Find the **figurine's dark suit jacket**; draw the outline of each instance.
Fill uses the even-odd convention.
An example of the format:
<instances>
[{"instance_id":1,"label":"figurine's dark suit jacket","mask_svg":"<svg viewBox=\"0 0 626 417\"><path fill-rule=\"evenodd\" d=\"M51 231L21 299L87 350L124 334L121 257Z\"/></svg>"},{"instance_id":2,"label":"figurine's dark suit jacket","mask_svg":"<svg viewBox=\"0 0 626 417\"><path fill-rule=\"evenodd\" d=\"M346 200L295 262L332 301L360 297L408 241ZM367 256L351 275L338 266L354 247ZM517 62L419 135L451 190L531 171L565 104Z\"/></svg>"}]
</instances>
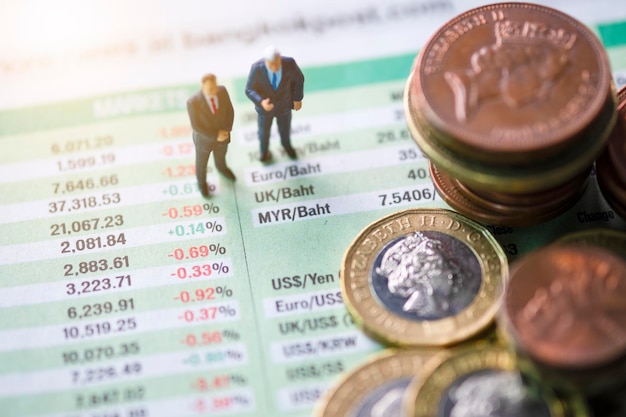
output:
<instances>
[{"instance_id":1,"label":"figurine's dark suit jacket","mask_svg":"<svg viewBox=\"0 0 626 417\"><path fill-rule=\"evenodd\" d=\"M230 137L227 141L217 142L218 130L232 131L234 116L234 112L232 104L227 91L224 86L218 86L217 97L217 114L213 114L205 97L201 91L200 91L187 100L187 108L193 131L193 139L196 151L196 175L199 184L206 184L206 169L208 160L211 152L214 152L214 157L217 170L223 172L228 170L225 161L225 157Z\"/></svg>"},{"instance_id":2,"label":"figurine's dark suit jacket","mask_svg":"<svg viewBox=\"0 0 626 417\"><path fill-rule=\"evenodd\" d=\"M252 64L245 89L246 96L255 104L255 108L258 115L258 133L260 142L261 154L267 151L272 120L276 117L282 144L286 149L291 148L290 137L291 113L294 101L301 101L303 97L304 75L292 57L281 57L282 75L278 88L274 90L263 59ZM265 111L260 103L264 98L269 98L274 107L270 112Z\"/></svg>"}]
</instances>

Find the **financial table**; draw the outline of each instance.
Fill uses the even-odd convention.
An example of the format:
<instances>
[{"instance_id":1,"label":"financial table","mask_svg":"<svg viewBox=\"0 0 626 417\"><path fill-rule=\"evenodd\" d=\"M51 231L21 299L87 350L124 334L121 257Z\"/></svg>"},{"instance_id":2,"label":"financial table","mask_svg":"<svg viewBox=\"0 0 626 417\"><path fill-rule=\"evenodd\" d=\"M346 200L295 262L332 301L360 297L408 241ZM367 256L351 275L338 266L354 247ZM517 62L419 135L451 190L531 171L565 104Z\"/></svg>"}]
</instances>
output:
<instances>
[{"instance_id":1,"label":"financial table","mask_svg":"<svg viewBox=\"0 0 626 417\"><path fill-rule=\"evenodd\" d=\"M415 53L304 69L307 82L303 111L294 114L293 141L300 159L293 161L281 152L275 130L272 137L273 164L258 163L255 113L243 93L244 78L221 80L233 97L236 120L227 160L238 178L235 184L219 176L209 162L210 199L202 199L195 182L194 150L184 102L198 87L183 85L78 100L47 106L0 112L0 192L2 203L0 221L0 414L8 416L98 416L123 417L198 416L307 416L324 390L341 374L382 348L356 328L344 306L339 288L339 267L344 250L363 227L380 217L406 207L448 207L437 195L428 174L428 162L411 139L404 120L402 93ZM593 178L583 197L574 207L553 221L529 229L488 226L512 260L570 231L599 227L626 229L626 225L603 200ZM626 69L626 43L618 24L597 29L608 48L616 72Z\"/></svg>"}]
</instances>

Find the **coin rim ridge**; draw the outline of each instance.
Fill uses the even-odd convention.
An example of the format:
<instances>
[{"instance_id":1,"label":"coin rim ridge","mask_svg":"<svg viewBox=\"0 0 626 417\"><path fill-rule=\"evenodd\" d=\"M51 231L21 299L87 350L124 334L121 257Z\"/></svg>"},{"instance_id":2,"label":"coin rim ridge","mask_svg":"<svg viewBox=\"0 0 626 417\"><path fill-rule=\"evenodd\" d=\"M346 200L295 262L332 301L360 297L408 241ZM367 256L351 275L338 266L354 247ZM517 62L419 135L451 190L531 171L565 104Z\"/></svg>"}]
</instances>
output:
<instances>
[{"instance_id":1,"label":"coin rim ridge","mask_svg":"<svg viewBox=\"0 0 626 417\"><path fill-rule=\"evenodd\" d=\"M492 322L503 299L504 287L508 277L508 261L503 249L488 229L476 222L456 212L446 209L414 208L399 211L383 217L371 223L359 232L345 252L342 260L340 274L341 290L344 302L355 323L369 336L387 345L412 347L423 346L445 346L465 340L485 328ZM481 267L481 285L478 292L470 304L455 315L437 320L416 321L397 316L381 305L372 290L370 280L371 265L381 249L395 238L417 230L424 231L437 231L455 238L466 245L473 253ZM445 216L452 222L459 221L460 231L464 225L470 229L459 232L469 236L472 233L478 233L492 251L491 255L481 255L469 240L445 230L443 226L419 226L415 224L409 228L396 232L377 243L375 249L366 255L368 266L352 278L348 273L352 268L350 261L361 243L372 234L374 230L385 224L406 216L419 216L421 215ZM356 283L366 294L358 302L351 286ZM492 256L498 263L497 271L489 271L488 261ZM365 308L363 304L372 304L379 311L373 312Z\"/></svg>"}]
</instances>

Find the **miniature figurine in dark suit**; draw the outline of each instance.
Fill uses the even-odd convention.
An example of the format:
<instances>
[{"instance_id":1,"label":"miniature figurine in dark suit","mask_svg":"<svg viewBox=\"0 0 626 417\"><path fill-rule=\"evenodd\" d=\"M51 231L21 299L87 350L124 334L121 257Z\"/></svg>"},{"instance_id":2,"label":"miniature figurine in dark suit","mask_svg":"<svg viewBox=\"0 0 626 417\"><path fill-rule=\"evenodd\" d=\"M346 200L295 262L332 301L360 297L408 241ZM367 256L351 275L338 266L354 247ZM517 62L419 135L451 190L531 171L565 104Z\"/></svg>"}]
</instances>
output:
<instances>
[{"instance_id":1,"label":"miniature figurine in dark suit","mask_svg":"<svg viewBox=\"0 0 626 417\"><path fill-rule=\"evenodd\" d=\"M234 110L227 91L223 86L217 84L216 75L208 74L203 77L201 90L187 100L187 107L192 127L196 154L196 174L199 188L203 196L208 196L209 192L206 180L207 164L210 155L213 151L216 168L224 176L234 181L235 177L232 171L226 166L225 157L227 151L234 118Z\"/></svg>"},{"instance_id":2,"label":"miniature figurine in dark suit","mask_svg":"<svg viewBox=\"0 0 626 417\"><path fill-rule=\"evenodd\" d=\"M258 117L258 135L260 143L260 160L265 163L271 159L271 154L268 150L270 133L273 118L277 119L278 130L281 138L281 143L289 157L293 159L297 157L295 149L291 145L290 135L291 125L291 110L300 110L302 105L304 78L303 74L293 58L283 56L273 47L268 47L265 51L264 58L252 64L245 90L247 97L254 102Z\"/></svg>"}]
</instances>

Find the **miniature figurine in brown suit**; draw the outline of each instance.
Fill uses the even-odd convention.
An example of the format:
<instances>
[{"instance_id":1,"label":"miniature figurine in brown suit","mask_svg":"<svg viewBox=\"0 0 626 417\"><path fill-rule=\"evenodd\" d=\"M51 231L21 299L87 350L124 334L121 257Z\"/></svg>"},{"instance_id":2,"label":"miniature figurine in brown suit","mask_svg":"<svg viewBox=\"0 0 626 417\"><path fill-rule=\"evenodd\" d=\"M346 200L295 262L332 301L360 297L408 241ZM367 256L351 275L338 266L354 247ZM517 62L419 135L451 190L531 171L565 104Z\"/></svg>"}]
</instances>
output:
<instances>
[{"instance_id":1,"label":"miniature figurine in brown suit","mask_svg":"<svg viewBox=\"0 0 626 417\"><path fill-rule=\"evenodd\" d=\"M206 180L207 164L210 155L213 151L216 168L224 176L234 181L236 175L226 166L225 156L227 151L234 118L234 110L227 91L224 86L218 85L216 76L212 74L206 74L202 79L202 85L201 90L187 100L187 107L192 127L196 156L196 174L199 188L203 196L208 196L209 192Z\"/></svg>"}]
</instances>

